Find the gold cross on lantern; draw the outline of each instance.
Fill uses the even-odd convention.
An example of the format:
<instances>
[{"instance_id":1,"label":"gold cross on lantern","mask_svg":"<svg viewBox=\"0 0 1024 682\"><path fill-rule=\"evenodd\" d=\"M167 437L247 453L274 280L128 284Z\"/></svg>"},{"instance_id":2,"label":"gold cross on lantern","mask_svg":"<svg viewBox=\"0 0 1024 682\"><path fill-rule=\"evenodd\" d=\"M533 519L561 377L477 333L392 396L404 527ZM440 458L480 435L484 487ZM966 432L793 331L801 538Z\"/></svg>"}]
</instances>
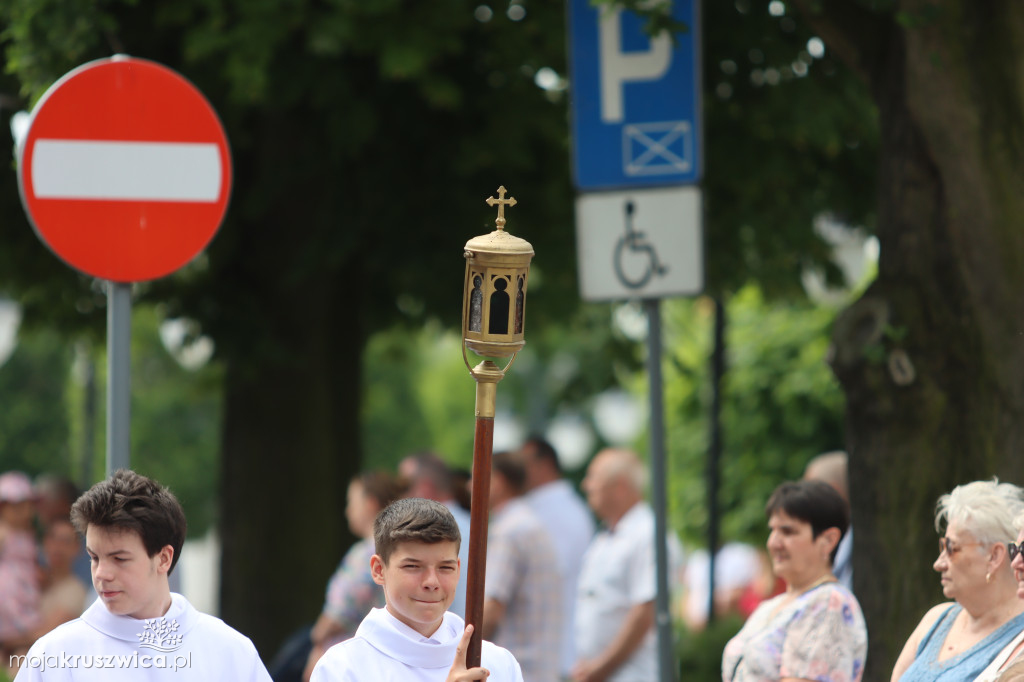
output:
<instances>
[{"instance_id":1,"label":"gold cross on lantern","mask_svg":"<svg viewBox=\"0 0 1024 682\"><path fill-rule=\"evenodd\" d=\"M505 200L506 189L503 185L498 188L499 198L490 197L486 199L486 203L491 206L498 205L498 215L495 223L498 230L502 230L506 222L504 215L504 209L506 205L510 207L515 206L517 202L513 196Z\"/></svg>"}]
</instances>

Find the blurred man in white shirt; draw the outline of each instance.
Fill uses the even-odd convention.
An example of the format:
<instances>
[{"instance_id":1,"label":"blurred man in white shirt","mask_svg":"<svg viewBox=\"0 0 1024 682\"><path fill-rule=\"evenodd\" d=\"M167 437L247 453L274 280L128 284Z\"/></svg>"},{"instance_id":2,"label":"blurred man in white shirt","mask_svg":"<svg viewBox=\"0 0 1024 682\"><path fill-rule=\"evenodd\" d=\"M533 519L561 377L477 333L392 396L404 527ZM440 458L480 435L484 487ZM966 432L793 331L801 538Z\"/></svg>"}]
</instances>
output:
<instances>
[{"instance_id":1,"label":"blurred man in white shirt","mask_svg":"<svg viewBox=\"0 0 1024 682\"><path fill-rule=\"evenodd\" d=\"M585 503L563 476L556 452L549 442L537 435L526 440L519 451L526 466L527 488L526 502L542 521L554 543L562 574L563 586L563 633L560 663L562 675L568 677L576 660L574 629L577 586L583 556L594 534L595 527L592 515Z\"/></svg>"}]
</instances>

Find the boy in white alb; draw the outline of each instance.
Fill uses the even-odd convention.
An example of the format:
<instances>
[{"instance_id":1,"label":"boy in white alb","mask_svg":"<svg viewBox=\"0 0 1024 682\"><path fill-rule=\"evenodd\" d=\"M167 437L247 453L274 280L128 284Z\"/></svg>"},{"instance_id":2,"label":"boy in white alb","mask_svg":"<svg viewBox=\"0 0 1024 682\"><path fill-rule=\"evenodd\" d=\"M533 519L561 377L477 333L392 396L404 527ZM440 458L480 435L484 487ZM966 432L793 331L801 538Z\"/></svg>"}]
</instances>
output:
<instances>
[{"instance_id":1,"label":"boy in white alb","mask_svg":"<svg viewBox=\"0 0 1024 682\"><path fill-rule=\"evenodd\" d=\"M487 641L482 642L481 667L466 668L466 650L473 630L459 616L447 611L454 598L460 572L458 553L461 539L457 523L449 510L439 503L420 498L409 498L396 501L378 514L374 524L375 555L371 558L371 571L375 582L384 588L386 608L374 609L361 623L354 637L329 649L314 668L310 682L463 682L487 679L491 682L524 682L519 665L510 652Z\"/></svg>"},{"instance_id":2,"label":"boy in white alb","mask_svg":"<svg viewBox=\"0 0 1024 682\"><path fill-rule=\"evenodd\" d=\"M91 559L93 584L99 597L79 618L64 624L37 640L19 664L16 682L96 681L169 682L272 682L251 641L215 617L198 612L183 596L169 592L168 575L177 562L185 537L186 523L181 505L171 492L155 481L128 470L120 470L82 495L72 507L71 516L76 529L85 536L87 550Z\"/></svg>"}]
</instances>

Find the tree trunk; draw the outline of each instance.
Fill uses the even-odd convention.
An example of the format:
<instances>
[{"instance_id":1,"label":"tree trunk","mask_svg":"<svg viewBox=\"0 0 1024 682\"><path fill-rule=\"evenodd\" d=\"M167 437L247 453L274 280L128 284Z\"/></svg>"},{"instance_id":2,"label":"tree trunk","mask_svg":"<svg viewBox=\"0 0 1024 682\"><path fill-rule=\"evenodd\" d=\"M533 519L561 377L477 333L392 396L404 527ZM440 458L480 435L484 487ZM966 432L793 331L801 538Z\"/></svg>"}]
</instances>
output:
<instances>
[{"instance_id":1,"label":"tree trunk","mask_svg":"<svg viewBox=\"0 0 1024 682\"><path fill-rule=\"evenodd\" d=\"M289 297L268 295L263 304L274 310L259 338L254 338L247 358L233 355L226 372L225 419L223 431L221 521L223 544L221 600L222 618L251 637L267 663L285 637L299 625L313 622L321 610L326 582L351 539L344 517L345 492L349 479L360 469L359 424L360 365L363 336L359 331L354 296L342 304L329 294L347 289L321 281Z\"/></svg>"},{"instance_id":2,"label":"tree trunk","mask_svg":"<svg viewBox=\"0 0 1024 682\"><path fill-rule=\"evenodd\" d=\"M855 528L855 589L869 623L869 654L865 680L888 680L901 647L927 608L944 600L932 563L937 554L934 514L937 497L958 484L994 477L1024 484L1019 453L1024 430L1024 203L1024 114L1022 110L1024 22L1015 3L972 0L945 3L936 12L924 1L901 3L901 18L884 37L874 85L882 132L878 227L881 248L878 279L836 322L833 365L846 393L851 495Z\"/></svg>"}]
</instances>

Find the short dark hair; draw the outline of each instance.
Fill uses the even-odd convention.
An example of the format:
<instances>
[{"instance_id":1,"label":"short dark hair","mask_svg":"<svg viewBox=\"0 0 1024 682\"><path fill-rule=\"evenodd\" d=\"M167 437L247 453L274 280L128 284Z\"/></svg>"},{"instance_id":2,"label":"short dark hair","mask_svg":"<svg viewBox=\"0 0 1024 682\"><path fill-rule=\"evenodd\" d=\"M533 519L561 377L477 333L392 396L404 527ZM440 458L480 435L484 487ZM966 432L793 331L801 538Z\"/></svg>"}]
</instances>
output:
<instances>
[{"instance_id":1,"label":"short dark hair","mask_svg":"<svg viewBox=\"0 0 1024 682\"><path fill-rule=\"evenodd\" d=\"M365 495L376 501L379 508L383 509L406 493L407 485L404 480L387 471L370 471L361 473L353 480L360 484Z\"/></svg>"},{"instance_id":2,"label":"short dark hair","mask_svg":"<svg viewBox=\"0 0 1024 682\"><path fill-rule=\"evenodd\" d=\"M527 478L524 458L517 453L503 451L492 454L492 470L502 476L516 495L520 495L525 491Z\"/></svg>"},{"instance_id":3,"label":"short dark hair","mask_svg":"<svg viewBox=\"0 0 1024 682\"><path fill-rule=\"evenodd\" d=\"M416 542L431 544L449 541L455 542L457 552L461 543L461 535L454 517L447 507L435 501L422 498L404 498L395 501L380 512L374 520L374 534L375 552L386 566L397 545L404 542Z\"/></svg>"},{"instance_id":4,"label":"short dark hair","mask_svg":"<svg viewBox=\"0 0 1024 682\"><path fill-rule=\"evenodd\" d=\"M90 525L111 529L134 532L138 534L149 557L153 557L165 546L172 546L173 552L169 573L176 565L185 539L187 524L184 512L179 502L170 490L153 480L128 469L120 469L107 479L95 484L72 505L71 520L76 530L84 537Z\"/></svg>"},{"instance_id":5,"label":"short dark hair","mask_svg":"<svg viewBox=\"0 0 1024 682\"><path fill-rule=\"evenodd\" d=\"M845 534L849 524L849 509L847 504L832 486L820 480L806 480L795 482L785 482L778 486L769 498L765 510L768 517L780 511L791 517L811 524L813 538L817 538L823 531L834 527L840 529L840 541ZM834 562L838 543L831 553L830 560Z\"/></svg>"},{"instance_id":6,"label":"short dark hair","mask_svg":"<svg viewBox=\"0 0 1024 682\"><path fill-rule=\"evenodd\" d=\"M540 435L534 434L526 439L520 449L521 452L531 452L532 456L540 460L547 460L561 475L562 471L561 466L555 449L551 443Z\"/></svg>"}]
</instances>

